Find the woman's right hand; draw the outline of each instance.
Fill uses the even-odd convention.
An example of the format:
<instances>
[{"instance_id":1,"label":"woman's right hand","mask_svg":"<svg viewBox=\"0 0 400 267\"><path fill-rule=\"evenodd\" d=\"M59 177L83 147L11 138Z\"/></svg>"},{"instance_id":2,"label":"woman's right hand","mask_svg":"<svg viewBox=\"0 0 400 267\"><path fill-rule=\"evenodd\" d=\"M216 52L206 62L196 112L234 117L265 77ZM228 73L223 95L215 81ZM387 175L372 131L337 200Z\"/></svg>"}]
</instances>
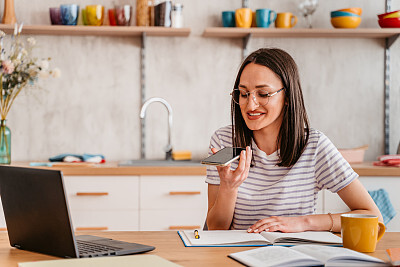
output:
<instances>
[{"instance_id":1,"label":"woman's right hand","mask_svg":"<svg viewBox=\"0 0 400 267\"><path fill-rule=\"evenodd\" d=\"M231 164L223 167L217 166L218 171L220 179L220 186L226 189L231 190L237 190L244 180L247 178L251 163L252 156L252 152L251 148L247 145L246 149L241 152L238 166L235 170L231 171ZM213 148L210 150L215 154L217 151L217 149Z\"/></svg>"}]
</instances>

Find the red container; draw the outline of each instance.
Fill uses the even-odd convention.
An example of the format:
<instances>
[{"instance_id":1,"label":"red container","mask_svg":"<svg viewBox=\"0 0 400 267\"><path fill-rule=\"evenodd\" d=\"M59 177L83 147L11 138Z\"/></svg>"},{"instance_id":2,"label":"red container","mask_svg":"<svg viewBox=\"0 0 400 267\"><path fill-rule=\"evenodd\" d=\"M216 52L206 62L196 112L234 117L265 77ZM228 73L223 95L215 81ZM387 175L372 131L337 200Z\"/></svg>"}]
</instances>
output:
<instances>
[{"instance_id":1,"label":"red container","mask_svg":"<svg viewBox=\"0 0 400 267\"><path fill-rule=\"evenodd\" d=\"M110 9L108 10L109 22L111 26L115 26L117 25L115 17L115 9Z\"/></svg>"},{"instance_id":2,"label":"red container","mask_svg":"<svg viewBox=\"0 0 400 267\"><path fill-rule=\"evenodd\" d=\"M377 15L380 20L383 19L384 19L384 17L390 14L400 11L400 10L397 10L395 11L384 13Z\"/></svg>"},{"instance_id":3,"label":"red container","mask_svg":"<svg viewBox=\"0 0 400 267\"><path fill-rule=\"evenodd\" d=\"M400 18L388 18L384 19L379 19L378 22L381 28L400 28Z\"/></svg>"}]
</instances>

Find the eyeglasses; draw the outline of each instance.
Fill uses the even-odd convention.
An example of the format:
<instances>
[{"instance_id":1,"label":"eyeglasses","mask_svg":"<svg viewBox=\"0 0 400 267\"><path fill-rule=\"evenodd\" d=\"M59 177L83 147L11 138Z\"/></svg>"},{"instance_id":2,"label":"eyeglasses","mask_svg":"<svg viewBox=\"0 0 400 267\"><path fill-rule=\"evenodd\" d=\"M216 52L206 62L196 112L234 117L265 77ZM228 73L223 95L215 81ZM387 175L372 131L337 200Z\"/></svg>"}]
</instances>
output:
<instances>
[{"instance_id":1,"label":"eyeglasses","mask_svg":"<svg viewBox=\"0 0 400 267\"><path fill-rule=\"evenodd\" d=\"M273 93L269 93L264 89L259 89L251 92L241 89L233 89L233 90L230 94L232 98L233 101L237 104L241 106L243 105L247 105L249 101L249 97L251 93L253 96L253 101L257 104L261 106L264 106L268 104L269 98L277 94L286 88L282 88L277 91Z\"/></svg>"}]
</instances>

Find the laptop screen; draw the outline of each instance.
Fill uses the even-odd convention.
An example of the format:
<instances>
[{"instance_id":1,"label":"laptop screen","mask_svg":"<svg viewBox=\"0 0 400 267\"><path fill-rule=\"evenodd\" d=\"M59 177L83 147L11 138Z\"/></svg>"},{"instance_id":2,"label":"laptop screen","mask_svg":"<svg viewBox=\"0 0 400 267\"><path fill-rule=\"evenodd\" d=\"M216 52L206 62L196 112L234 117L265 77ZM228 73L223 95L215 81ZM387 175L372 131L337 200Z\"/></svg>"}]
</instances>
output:
<instances>
[{"instance_id":1,"label":"laptop screen","mask_svg":"<svg viewBox=\"0 0 400 267\"><path fill-rule=\"evenodd\" d=\"M71 221L63 184L63 178L60 171L4 166L0 166L0 193L10 242L11 246L26 250L63 257L69 257L76 258L78 255Z\"/></svg>"}]
</instances>

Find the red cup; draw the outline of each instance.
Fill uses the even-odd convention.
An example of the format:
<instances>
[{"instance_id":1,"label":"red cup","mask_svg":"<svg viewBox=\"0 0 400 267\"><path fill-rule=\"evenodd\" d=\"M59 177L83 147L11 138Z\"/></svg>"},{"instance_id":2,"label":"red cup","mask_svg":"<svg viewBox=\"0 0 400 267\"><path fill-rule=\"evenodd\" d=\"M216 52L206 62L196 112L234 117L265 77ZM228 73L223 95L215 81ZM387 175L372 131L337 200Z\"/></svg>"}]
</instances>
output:
<instances>
[{"instance_id":1,"label":"red cup","mask_svg":"<svg viewBox=\"0 0 400 267\"><path fill-rule=\"evenodd\" d=\"M115 26L117 25L115 17L115 9L109 9L108 12L110 26Z\"/></svg>"}]
</instances>

